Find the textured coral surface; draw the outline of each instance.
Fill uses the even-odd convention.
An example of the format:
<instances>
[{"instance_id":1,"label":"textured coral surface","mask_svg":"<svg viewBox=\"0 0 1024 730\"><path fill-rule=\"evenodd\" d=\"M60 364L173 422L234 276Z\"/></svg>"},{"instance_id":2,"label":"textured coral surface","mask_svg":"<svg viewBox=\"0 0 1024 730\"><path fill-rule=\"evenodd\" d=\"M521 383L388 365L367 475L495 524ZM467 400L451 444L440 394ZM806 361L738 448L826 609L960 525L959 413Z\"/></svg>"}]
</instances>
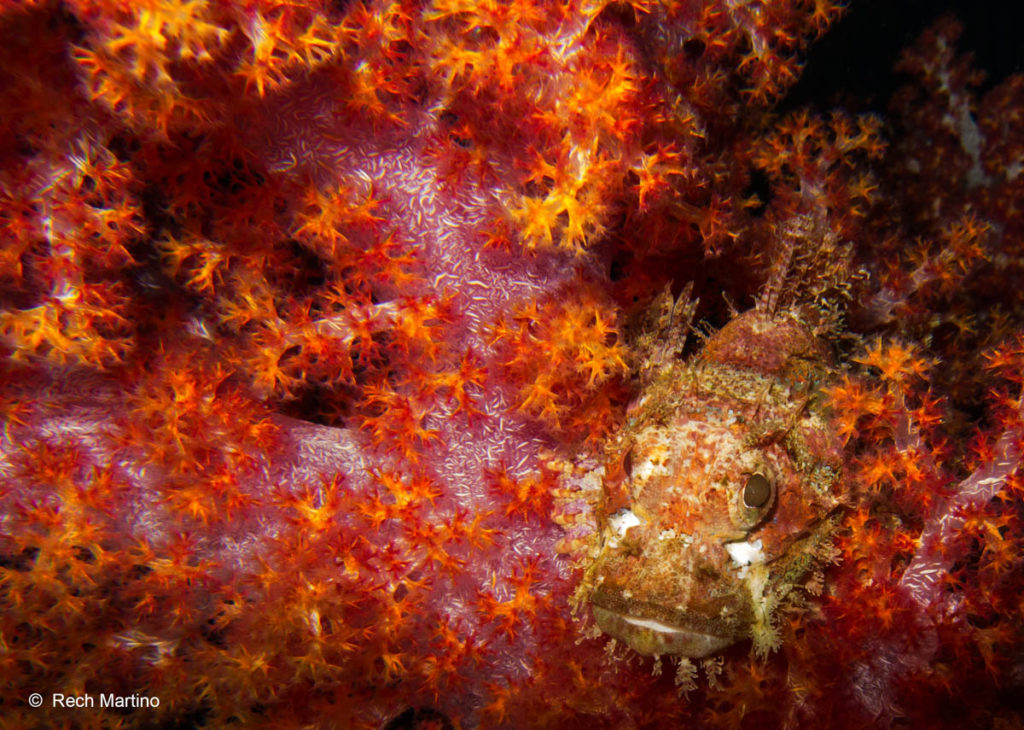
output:
<instances>
[{"instance_id":1,"label":"textured coral surface","mask_svg":"<svg viewBox=\"0 0 1024 730\"><path fill-rule=\"evenodd\" d=\"M1024 451L1024 75L987 81L957 49L958 22L943 17L899 56L903 85L877 113L782 104L808 51L845 12L831 0L473 1L0 0L0 728L800 727L933 726L1011 727L1021 724ZM580 528L567 505L558 465L590 463L620 424L639 377L627 323L667 286L691 284L704 333L746 309L814 311L841 370L828 395L851 493L832 566L779 627L780 648L761 658L745 642L697 666L643 659L604 640L570 603L582 571L568 555ZM107 696L159 700L155 707L100 708ZM94 707L64 707L54 697L93 698Z\"/></svg>"}]
</instances>

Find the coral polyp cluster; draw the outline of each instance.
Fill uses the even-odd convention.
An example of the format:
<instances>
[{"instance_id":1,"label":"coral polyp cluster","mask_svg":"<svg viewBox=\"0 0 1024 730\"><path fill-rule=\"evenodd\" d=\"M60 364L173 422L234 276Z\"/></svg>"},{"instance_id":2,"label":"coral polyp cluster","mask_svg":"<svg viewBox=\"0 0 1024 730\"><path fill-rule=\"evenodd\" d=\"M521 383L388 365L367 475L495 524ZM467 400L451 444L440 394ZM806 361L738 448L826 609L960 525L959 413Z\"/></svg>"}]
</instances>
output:
<instances>
[{"instance_id":1,"label":"coral polyp cluster","mask_svg":"<svg viewBox=\"0 0 1024 730\"><path fill-rule=\"evenodd\" d=\"M1021 620L1021 209L1021 76L987 84L957 50L958 23L948 17L928 28L898 62L907 79L884 114L783 104L811 47L846 11L831 1L358 2L36 0L0 4L0 635L0 726L23 727L476 727L866 726L875 723L971 726L1019 723ZM819 406L842 445L843 517L830 541L838 555L772 627L779 648L762 657L747 642L669 670L600 635L587 611L572 611L584 566L572 556L589 537L585 501L606 447L623 433L652 362L689 361L742 311L795 312L836 359ZM646 336L637 325L668 290L691 304L670 339ZM103 696L151 700L114 708Z\"/></svg>"}]
</instances>

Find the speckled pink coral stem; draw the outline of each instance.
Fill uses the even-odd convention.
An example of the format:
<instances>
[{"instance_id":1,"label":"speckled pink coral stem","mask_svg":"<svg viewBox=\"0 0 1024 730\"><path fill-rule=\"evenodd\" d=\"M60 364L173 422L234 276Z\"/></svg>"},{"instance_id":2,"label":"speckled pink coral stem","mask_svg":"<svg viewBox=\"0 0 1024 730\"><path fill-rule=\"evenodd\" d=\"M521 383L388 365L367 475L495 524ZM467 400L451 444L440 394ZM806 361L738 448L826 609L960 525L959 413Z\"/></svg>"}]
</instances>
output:
<instances>
[{"instance_id":1,"label":"speckled pink coral stem","mask_svg":"<svg viewBox=\"0 0 1024 730\"><path fill-rule=\"evenodd\" d=\"M1012 473L1021 465L1020 426L1008 428L1000 437L995 446L993 458L959 483L956 492L938 506L920 537L918 550L901 579L900 584L911 598L922 607L934 605L940 600L942 579L957 556L951 550L943 548L965 524L964 511L982 505L996 496ZM1018 417L1024 417L1024 398L1018 406Z\"/></svg>"}]
</instances>

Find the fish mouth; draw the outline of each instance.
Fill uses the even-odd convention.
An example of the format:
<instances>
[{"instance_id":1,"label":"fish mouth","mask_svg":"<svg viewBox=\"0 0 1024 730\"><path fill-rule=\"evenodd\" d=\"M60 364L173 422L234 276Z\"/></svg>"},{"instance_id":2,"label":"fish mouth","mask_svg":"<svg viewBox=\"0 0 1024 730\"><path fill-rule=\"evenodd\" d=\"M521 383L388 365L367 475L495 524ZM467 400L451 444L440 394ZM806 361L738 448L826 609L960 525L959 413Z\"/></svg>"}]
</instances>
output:
<instances>
[{"instance_id":1,"label":"fish mouth","mask_svg":"<svg viewBox=\"0 0 1024 730\"><path fill-rule=\"evenodd\" d=\"M735 642L736 638L698 630L694 628L667 623L658 619L641 617L612 610L592 603L592 609L596 622L603 632L625 643L640 654L654 656L665 654L696 658L702 658L717 653Z\"/></svg>"}]
</instances>

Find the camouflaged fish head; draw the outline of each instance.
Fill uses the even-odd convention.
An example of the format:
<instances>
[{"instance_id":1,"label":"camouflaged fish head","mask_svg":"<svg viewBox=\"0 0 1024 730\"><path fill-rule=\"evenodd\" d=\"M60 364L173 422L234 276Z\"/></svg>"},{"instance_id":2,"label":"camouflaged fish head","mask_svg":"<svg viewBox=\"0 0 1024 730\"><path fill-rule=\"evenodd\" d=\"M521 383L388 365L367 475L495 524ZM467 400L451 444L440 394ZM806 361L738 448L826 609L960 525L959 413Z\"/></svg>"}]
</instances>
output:
<instances>
[{"instance_id":1,"label":"camouflaged fish head","mask_svg":"<svg viewBox=\"0 0 1024 730\"><path fill-rule=\"evenodd\" d=\"M596 513L597 521L577 598L590 606L597 627L642 654L706 657L750 637L762 653L776 646L775 614L794 587L805 584L831 552L830 539L846 496L841 471L841 444L822 406L821 389L835 376L829 350L795 314L771 314L755 310L739 315L705 342L701 350L686 360L657 353L638 365L644 387L629 408L625 425L607 447Z\"/></svg>"}]
</instances>

